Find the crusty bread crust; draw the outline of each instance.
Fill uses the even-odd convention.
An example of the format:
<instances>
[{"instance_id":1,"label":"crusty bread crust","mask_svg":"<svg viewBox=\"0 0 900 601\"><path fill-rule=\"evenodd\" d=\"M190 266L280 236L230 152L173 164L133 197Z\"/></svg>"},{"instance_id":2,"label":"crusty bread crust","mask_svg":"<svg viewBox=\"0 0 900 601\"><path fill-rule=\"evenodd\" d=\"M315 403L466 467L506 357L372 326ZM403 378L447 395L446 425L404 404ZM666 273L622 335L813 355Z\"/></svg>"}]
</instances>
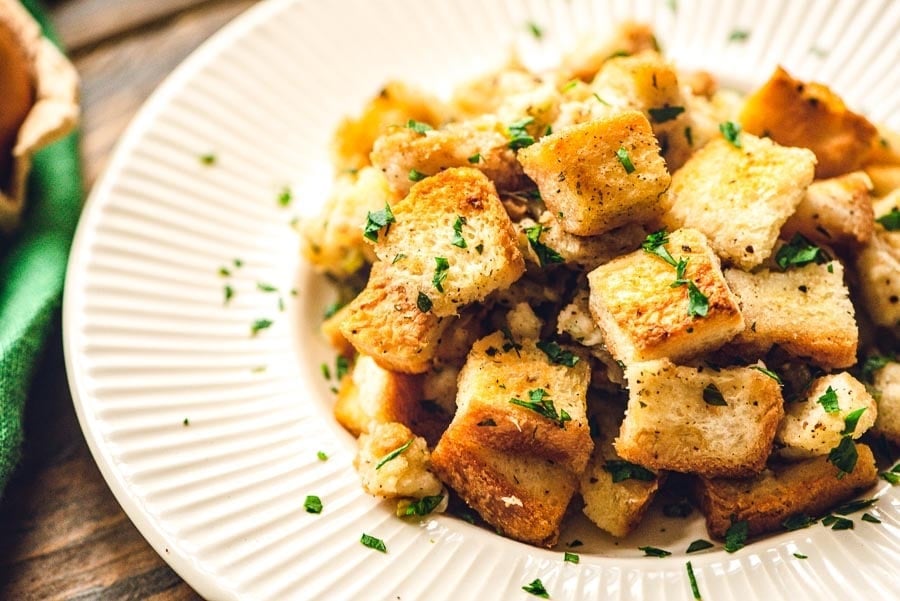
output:
<instances>
[{"instance_id":1,"label":"crusty bread crust","mask_svg":"<svg viewBox=\"0 0 900 601\"><path fill-rule=\"evenodd\" d=\"M785 518L800 514L818 516L837 503L848 500L877 483L877 471L873 455L869 447L863 444L856 444L858 459L855 470L839 479L837 468L828 462L826 455L791 464L774 465L764 473L749 479L699 478L695 479L694 494L704 514L709 535L722 540L732 522L747 521L750 536L781 530Z\"/></svg>"},{"instance_id":2,"label":"crusty bread crust","mask_svg":"<svg viewBox=\"0 0 900 601\"><path fill-rule=\"evenodd\" d=\"M834 246L854 251L871 238L874 228L874 215L870 191L873 186L871 179L864 171L857 171L836 178L814 181L808 188L804 197L793 214L782 227L781 237L785 240L791 239L795 233L800 233L810 240L821 245Z\"/></svg>"}]
</instances>

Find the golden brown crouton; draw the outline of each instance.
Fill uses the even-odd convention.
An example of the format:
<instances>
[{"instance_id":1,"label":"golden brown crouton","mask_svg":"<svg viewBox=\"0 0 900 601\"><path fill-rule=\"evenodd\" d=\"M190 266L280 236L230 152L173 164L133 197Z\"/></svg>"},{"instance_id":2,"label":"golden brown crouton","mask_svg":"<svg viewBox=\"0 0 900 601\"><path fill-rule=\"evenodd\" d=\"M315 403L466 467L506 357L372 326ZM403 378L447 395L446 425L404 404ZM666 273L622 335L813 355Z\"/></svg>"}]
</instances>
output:
<instances>
[{"instance_id":1,"label":"golden brown crouton","mask_svg":"<svg viewBox=\"0 0 900 601\"><path fill-rule=\"evenodd\" d=\"M435 98L398 81L388 83L368 104L357 118L345 118L335 131L332 147L333 162L337 171L359 169L370 164L369 155L376 139L390 128L396 126L404 126L410 119L436 127L445 121L447 114L446 108Z\"/></svg>"},{"instance_id":2,"label":"golden brown crouton","mask_svg":"<svg viewBox=\"0 0 900 601\"><path fill-rule=\"evenodd\" d=\"M889 231L880 223L876 223L872 239L861 249L856 258L856 274L858 279L861 299L869 317L876 324L900 332L900 264L900 231ZM875 202L874 209L876 218L884 219L893 212L900 210L900 189L886 197Z\"/></svg>"},{"instance_id":3,"label":"golden brown crouton","mask_svg":"<svg viewBox=\"0 0 900 601\"><path fill-rule=\"evenodd\" d=\"M850 499L877 483L877 472L872 452L866 445L856 444L858 459L854 470L838 479L838 469L823 456L785 465L775 465L756 477L747 479L701 478L696 480L695 494L706 519L706 525L710 536L722 540L732 523L747 521L749 536L782 530L785 520L794 516L818 516L836 504Z\"/></svg>"},{"instance_id":4,"label":"golden brown crouton","mask_svg":"<svg viewBox=\"0 0 900 601\"><path fill-rule=\"evenodd\" d=\"M651 468L693 473L708 476L740 477L755 474L761 471L770 452L776 429L783 415L783 401L778 383L769 376L751 367L724 368L718 371L676 365L666 359L629 365L626 369L629 393L628 409L615 445L616 452L626 460Z\"/></svg>"},{"instance_id":5,"label":"golden brown crouton","mask_svg":"<svg viewBox=\"0 0 900 601\"><path fill-rule=\"evenodd\" d=\"M714 139L694 154L682 168L674 174L666 198L668 209L664 219L669 228L690 227L700 230L708 237L712 247L723 260L748 270L758 265L770 255L782 226L803 199L807 186L812 182L815 162L815 156L807 149L781 147L770 140L741 133L738 137L740 148L722 138Z\"/></svg>"},{"instance_id":6,"label":"golden brown crouton","mask_svg":"<svg viewBox=\"0 0 900 601\"><path fill-rule=\"evenodd\" d=\"M628 223L649 221L663 212L658 197L669 186L670 179L648 120L640 112L630 111L612 117L574 126L545 137L536 143L519 151L519 159L526 173L537 183L546 205L556 216L565 231L582 236L596 235Z\"/></svg>"},{"instance_id":7,"label":"golden brown crouton","mask_svg":"<svg viewBox=\"0 0 900 601\"><path fill-rule=\"evenodd\" d=\"M744 322L735 297L725 282L717 257L710 248L704 235L695 230L683 229L671 233L664 247L675 261L687 260L683 285L673 285L678 276L676 267L657 255L641 249L600 266L588 275L591 293L589 306L608 348L615 358L626 363L664 357L683 359L713 350L729 340L744 328ZM705 314L695 313L692 290L696 290L708 300Z\"/></svg>"},{"instance_id":8,"label":"golden brown crouton","mask_svg":"<svg viewBox=\"0 0 900 601\"><path fill-rule=\"evenodd\" d=\"M900 363L892 361L876 372L873 387L877 392L876 399L878 407L878 415L873 430L876 434L883 435L894 444L900 446Z\"/></svg>"},{"instance_id":9,"label":"golden brown crouton","mask_svg":"<svg viewBox=\"0 0 900 601\"><path fill-rule=\"evenodd\" d=\"M633 55L615 58L605 62L590 86L602 101L617 107L639 110L647 117L657 138L668 169L673 172L682 166L693 151L691 137L686 132L693 124L682 93L675 68L657 52L647 51Z\"/></svg>"},{"instance_id":10,"label":"golden brown crouton","mask_svg":"<svg viewBox=\"0 0 900 601\"><path fill-rule=\"evenodd\" d=\"M559 70L564 80L579 79L585 81L591 80L604 64L610 59L618 56L636 54L646 50L653 50L658 51L659 47L652 29L648 24L625 21L620 24L610 37L599 37L594 35L582 37L573 50L562 59Z\"/></svg>"},{"instance_id":11,"label":"golden brown crouton","mask_svg":"<svg viewBox=\"0 0 900 601\"><path fill-rule=\"evenodd\" d=\"M491 72L459 85L454 89L451 100L451 104L458 117L462 120L494 112L508 97L529 93L542 84L540 77L531 73L525 69L513 58L510 64L496 71Z\"/></svg>"},{"instance_id":12,"label":"golden brown crouton","mask_svg":"<svg viewBox=\"0 0 900 601\"><path fill-rule=\"evenodd\" d=\"M849 367L855 363L859 337L854 308L843 280L844 268L838 260L824 264L810 264L783 272L764 269L754 274L732 269L725 270L725 279L739 299L746 327L732 342L741 354L758 357L768 351L775 344L793 356L804 358L815 364L828 369Z\"/></svg>"},{"instance_id":13,"label":"golden brown crouton","mask_svg":"<svg viewBox=\"0 0 900 601\"><path fill-rule=\"evenodd\" d=\"M616 537L625 537L637 526L653 499L664 478L663 474L657 474L625 461L616 453L613 443L623 417L623 409L609 402L598 402L591 414L597 429L594 439L594 449L587 467L580 479L580 492L584 502L583 513L598 527Z\"/></svg>"},{"instance_id":14,"label":"golden brown crouton","mask_svg":"<svg viewBox=\"0 0 900 601\"><path fill-rule=\"evenodd\" d=\"M373 165L384 172L391 187L399 196L407 195L414 182L452 167L471 167L482 171L500 190L518 190L528 183L516 158L514 150L509 147L510 139L507 124L501 122L491 115L474 120L450 124L443 128L420 133L410 128L398 128L385 134L376 140L371 156Z\"/></svg>"},{"instance_id":15,"label":"golden brown crouton","mask_svg":"<svg viewBox=\"0 0 900 601\"><path fill-rule=\"evenodd\" d=\"M467 304L483 300L494 290L506 288L524 273L524 260L517 245L515 230L497 195L492 183L478 170L470 168L448 169L417 183L406 197L392 207L395 222L379 234L374 250L383 263L389 263L389 277L395 282L402 281L414 291L414 301L418 295L426 295L432 305L428 312L440 317L457 314Z\"/></svg>"},{"instance_id":16,"label":"golden brown crouton","mask_svg":"<svg viewBox=\"0 0 900 601\"><path fill-rule=\"evenodd\" d=\"M900 165L870 164L863 168L865 172L870 178L873 184L872 192L874 196L885 196L895 190L900 189Z\"/></svg>"},{"instance_id":17,"label":"golden brown crouton","mask_svg":"<svg viewBox=\"0 0 900 601\"><path fill-rule=\"evenodd\" d=\"M800 459L826 454L840 443L845 429L845 418L854 411L863 410L852 434L853 439L859 439L876 421L877 409L875 401L862 383L845 371L817 378L812 384L805 398L786 404L784 417L776 434L776 443L783 446L778 451L780 456L789 459Z\"/></svg>"},{"instance_id":18,"label":"golden brown crouton","mask_svg":"<svg viewBox=\"0 0 900 601\"><path fill-rule=\"evenodd\" d=\"M586 392L590 375L586 361L578 359L572 367L551 363L550 357L537 347L534 340L515 340L499 331L476 342L459 377L456 416L434 450L432 460L436 473L488 522L510 537L535 544L551 545L557 540L559 525L592 449L586 415Z\"/></svg>"},{"instance_id":19,"label":"golden brown crouton","mask_svg":"<svg viewBox=\"0 0 900 601\"><path fill-rule=\"evenodd\" d=\"M440 481L431 470L429 453L424 439L416 436L404 425L397 423L375 424L370 432L360 435L358 442L358 452L354 460L354 466L359 474L365 491L372 495L387 498L420 498L439 495L443 488Z\"/></svg>"},{"instance_id":20,"label":"golden brown crouton","mask_svg":"<svg viewBox=\"0 0 900 601\"><path fill-rule=\"evenodd\" d=\"M323 320L320 326L320 331L331 347L341 355L348 359L352 358L356 351L354 347L341 331L340 327L342 322L349 314L349 305L344 305L332 315Z\"/></svg>"},{"instance_id":21,"label":"golden brown crouton","mask_svg":"<svg viewBox=\"0 0 900 601\"><path fill-rule=\"evenodd\" d=\"M795 79L779 66L766 83L747 97L739 119L747 132L760 136L766 136L784 146L809 148L815 153L817 160L815 174L817 178L830 178L857 170L864 164L872 144L878 137L878 130L864 117L847 109L842 100L826 86L816 83L805 83Z\"/></svg>"},{"instance_id":22,"label":"golden brown crouton","mask_svg":"<svg viewBox=\"0 0 900 601\"><path fill-rule=\"evenodd\" d=\"M874 223L872 204L869 192L872 188L871 179L862 170L831 179L815 181L810 185L795 212L782 227L781 235L784 240L791 239L797 232L814 242L844 248L855 249L869 240L872 234Z\"/></svg>"}]
</instances>

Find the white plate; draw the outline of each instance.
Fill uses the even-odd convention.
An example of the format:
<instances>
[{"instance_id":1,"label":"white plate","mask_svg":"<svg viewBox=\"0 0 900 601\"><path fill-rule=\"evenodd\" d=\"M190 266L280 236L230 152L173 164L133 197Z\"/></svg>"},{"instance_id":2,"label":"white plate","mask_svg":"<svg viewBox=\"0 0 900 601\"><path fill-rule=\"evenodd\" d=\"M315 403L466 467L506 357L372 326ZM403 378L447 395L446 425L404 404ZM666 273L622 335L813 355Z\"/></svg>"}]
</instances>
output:
<instances>
[{"instance_id":1,"label":"white plate","mask_svg":"<svg viewBox=\"0 0 900 601\"><path fill-rule=\"evenodd\" d=\"M456 82L499 64L514 45L532 66L552 65L580 31L607 32L613 23L632 16L655 24L662 44L679 66L701 67L749 87L762 81L779 61L800 77L828 81L855 107L900 129L900 3L893 1L706 2L537 0L426 2L414 0L271 1L263 2L220 33L177 70L140 113L85 209L69 266L64 308L65 351L75 405L90 448L117 499L151 545L203 596L220 599L453 599L530 598L520 587L540 577L554 599L691 599L685 563L689 557L706 600L759 599L889 598L896 595L896 567L900 561L900 495L881 482L875 513L883 524L857 521L854 531L833 532L820 526L763 539L732 555L719 550L685 556L688 541L706 536L697 514L682 525L651 522L618 546L602 535L571 525L561 540L582 539L580 566L562 562L562 552L530 548L448 516L411 524L393 517L391 507L362 494L351 466L355 443L330 417L332 397L318 367L333 356L315 332L330 292L300 261L291 219L317 210L330 185L327 143L339 116L356 111L389 77L399 77L445 93ZM358 543L363 531L386 540L388 554L371 551ZM675 552L666 559L641 558L638 545L655 545ZM323 498L322 515L305 513L302 502L308 493ZM291 207L281 207L276 198L286 184L294 190ZM273 326L251 337L250 323L271 317ZM546 35L538 42L526 31L529 20L541 25ZM257 290L258 281L277 285L282 294ZM197 157L214 152L218 163L205 167ZM222 300L226 283L237 291L227 307ZM750 32L743 42L728 41L733 30ZM332 458L318 461L319 449Z\"/></svg>"}]
</instances>

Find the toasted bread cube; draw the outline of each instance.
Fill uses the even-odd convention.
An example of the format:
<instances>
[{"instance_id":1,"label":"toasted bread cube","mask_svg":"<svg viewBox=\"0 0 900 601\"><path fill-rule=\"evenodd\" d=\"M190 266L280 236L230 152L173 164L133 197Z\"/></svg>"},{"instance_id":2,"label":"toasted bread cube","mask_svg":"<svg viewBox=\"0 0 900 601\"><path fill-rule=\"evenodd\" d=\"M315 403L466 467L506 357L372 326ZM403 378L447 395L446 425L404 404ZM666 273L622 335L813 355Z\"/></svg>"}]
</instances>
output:
<instances>
[{"instance_id":1,"label":"toasted bread cube","mask_svg":"<svg viewBox=\"0 0 900 601\"><path fill-rule=\"evenodd\" d=\"M440 494L443 489L441 482L431 470L429 453L425 439L416 436L404 424L394 423L385 423L373 426L370 432L360 435L358 442L358 452L354 460L354 465L362 481L363 489L371 495L387 498L421 498ZM392 459L387 456L400 449L404 449Z\"/></svg>"},{"instance_id":2,"label":"toasted bread cube","mask_svg":"<svg viewBox=\"0 0 900 601\"><path fill-rule=\"evenodd\" d=\"M524 127L536 139L543 135L558 117L561 103L563 98L553 81L545 81L533 89L508 96L503 101L494 112L501 123L508 124L520 122L528 119L532 120Z\"/></svg>"},{"instance_id":3,"label":"toasted bread cube","mask_svg":"<svg viewBox=\"0 0 900 601\"><path fill-rule=\"evenodd\" d=\"M496 71L487 73L454 88L451 100L451 104L456 113L459 120L480 116L488 113L494 113L507 98L531 92L543 83L540 77L528 71L513 58L510 64Z\"/></svg>"},{"instance_id":4,"label":"toasted bread cube","mask_svg":"<svg viewBox=\"0 0 900 601\"><path fill-rule=\"evenodd\" d=\"M401 82L391 81L367 105L358 117L344 119L336 129L332 143L332 156L334 165L339 172L349 170L360 169L370 164L369 155L377 138L392 127L405 124L411 119L436 127L447 119L447 110L439 100Z\"/></svg>"},{"instance_id":5,"label":"toasted bread cube","mask_svg":"<svg viewBox=\"0 0 900 601\"><path fill-rule=\"evenodd\" d=\"M639 250L600 266L588 275L591 294L590 307L608 348L615 358L626 363L668 357L677 360L711 351L725 343L744 328L744 322L735 297L727 286L717 257L710 248L705 237L697 230L683 229L671 233L666 247L674 260L687 259L685 275L708 300L708 311L704 317L690 315L689 285L672 286L677 277L675 268L657 255Z\"/></svg>"},{"instance_id":6,"label":"toasted bread cube","mask_svg":"<svg viewBox=\"0 0 900 601\"><path fill-rule=\"evenodd\" d=\"M761 136L767 136L783 146L809 148L815 153L817 160L815 174L817 178L829 178L858 170L864 163L874 142L878 137L878 131L865 117L849 110L840 98L826 86L818 83L805 83L795 79L779 66L766 83L747 97L740 115L740 121L747 132Z\"/></svg>"},{"instance_id":7,"label":"toasted bread cube","mask_svg":"<svg viewBox=\"0 0 900 601\"><path fill-rule=\"evenodd\" d=\"M669 209L664 219L669 228L690 227L700 230L709 238L711 246L724 261L748 270L760 264L771 254L781 228L803 199L807 187L813 180L815 158L810 150L782 147L769 140L746 134L739 134L740 148L722 138L712 140L693 155L683 167L674 174L666 199Z\"/></svg>"},{"instance_id":8,"label":"toasted bread cube","mask_svg":"<svg viewBox=\"0 0 900 601\"><path fill-rule=\"evenodd\" d=\"M325 339L331 346L339 354L349 359L353 357L356 351L350 341L345 337L340 328L341 324L350 313L349 304L340 307L333 315L324 319L320 326L320 331Z\"/></svg>"},{"instance_id":9,"label":"toasted bread cube","mask_svg":"<svg viewBox=\"0 0 900 601\"><path fill-rule=\"evenodd\" d=\"M587 467L580 479L580 492L584 502L583 513L598 527L615 537L626 537L639 523L663 481L664 475L660 474L648 479L629 478L617 481L613 477L619 477L621 472L616 470L625 463L612 446L623 417L622 409L610 402L596 402L592 417L597 427L597 433L594 438L594 449Z\"/></svg>"},{"instance_id":10,"label":"toasted bread cube","mask_svg":"<svg viewBox=\"0 0 900 601\"><path fill-rule=\"evenodd\" d=\"M862 301L869 317L875 324L900 332L900 231L887 231L880 222L875 224L872 239L861 249L856 258L856 269ZM874 207L876 218L880 218L890 214L892 210L900 210L900 189L886 197L878 200Z\"/></svg>"},{"instance_id":11,"label":"toasted bread cube","mask_svg":"<svg viewBox=\"0 0 900 601\"><path fill-rule=\"evenodd\" d=\"M340 325L340 331L359 353L372 357L375 362L386 370L405 373L423 373L431 367L444 333L454 320L452 317L439 317L432 311L423 312L418 305L417 291L408 284L395 276L389 265L379 260L373 267L367 287L347 306L346 314Z\"/></svg>"},{"instance_id":12,"label":"toasted bread cube","mask_svg":"<svg viewBox=\"0 0 900 601\"><path fill-rule=\"evenodd\" d=\"M810 185L795 212L782 227L781 237L786 240L791 239L797 232L816 243L845 248L854 249L865 243L871 238L874 226L874 218L871 198L869 193L872 188L871 179L862 170L831 179L815 181Z\"/></svg>"},{"instance_id":13,"label":"toasted bread cube","mask_svg":"<svg viewBox=\"0 0 900 601\"><path fill-rule=\"evenodd\" d=\"M611 117L573 126L545 137L536 143L519 151L518 157L525 171L537 184L547 206L558 218L564 230L573 234L585 236L596 235L629 223L650 221L662 213L659 196L668 187L670 179L649 123L644 115L636 111L627 111Z\"/></svg>"},{"instance_id":14,"label":"toasted bread cube","mask_svg":"<svg viewBox=\"0 0 900 601\"><path fill-rule=\"evenodd\" d=\"M428 296L432 304L430 312L439 317L457 314L462 306L482 300L495 290L508 287L524 273L524 260L517 244L516 232L491 182L480 172L472 168L448 169L416 184L408 196L392 207L395 223L381 233L375 247L376 254L384 263L390 263L391 277L408 283L416 292Z\"/></svg>"},{"instance_id":15,"label":"toasted bread cube","mask_svg":"<svg viewBox=\"0 0 900 601\"><path fill-rule=\"evenodd\" d=\"M384 172L392 190L400 196L406 195L416 180L455 167L470 167L483 171L500 190L515 190L525 187L528 183L516 158L514 150L510 149L507 126L491 115L475 120L450 124L443 128L419 133L409 128L396 128L377 139L370 157L373 165Z\"/></svg>"},{"instance_id":16,"label":"toasted bread cube","mask_svg":"<svg viewBox=\"0 0 900 601\"><path fill-rule=\"evenodd\" d=\"M591 86L600 98L614 106L639 110L647 117L658 140L668 169L673 172L682 166L693 151L691 141L685 134L685 130L693 126L679 83L676 69L657 52L648 51L637 54L614 58L604 63Z\"/></svg>"},{"instance_id":17,"label":"toasted bread cube","mask_svg":"<svg viewBox=\"0 0 900 601\"><path fill-rule=\"evenodd\" d=\"M891 361L875 373L873 388L878 392L875 396L878 408L878 414L873 429L874 433L884 436L895 445L900 446L900 363Z\"/></svg>"},{"instance_id":18,"label":"toasted bread cube","mask_svg":"<svg viewBox=\"0 0 900 601\"><path fill-rule=\"evenodd\" d=\"M889 194L895 190L900 189L900 165L874 164L868 164L863 169L873 182L873 189L872 191L874 196L884 196Z\"/></svg>"},{"instance_id":19,"label":"toasted bread cube","mask_svg":"<svg viewBox=\"0 0 900 601\"><path fill-rule=\"evenodd\" d=\"M326 272L341 280L350 277L366 264L375 261L374 253L362 236L362 224L365 224L368 212L381 210L386 203L393 204L398 198L391 190L384 175L379 171L370 167L364 167L354 176L341 176L336 182L335 188L322 212L315 217L301 221L301 252L317 270Z\"/></svg>"},{"instance_id":20,"label":"toasted bread cube","mask_svg":"<svg viewBox=\"0 0 900 601\"><path fill-rule=\"evenodd\" d=\"M783 401L778 382L753 367L724 368L718 371L675 365L667 359L630 364L626 369L629 393L628 409L615 445L616 452L626 460L651 468L693 473L710 477L721 476L736 477L752 475L762 471L771 449L774 435L783 415Z\"/></svg>"},{"instance_id":21,"label":"toasted bread cube","mask_svg":"<svg viewBox=\"0 0 900 601\"><path fill-rule=\"evenodd\" d=\"M620 24L609 38L593 35L585 36L579 39L574 49L562 59L559 70L566 80L577 79L584 81L590 81L607 61L616 56L636 54L646 50L653 50L658 51L659 47L651 27L643 23L625 21Z\"/></svg>"},{"instance_id":22,"label":"toasted bread cube","mask_svg":"<svg viewBox=\"0 0 900 601\"><path fill-rule=\"evenodd\" d=\"M775 344L791 355L803 358L826 369L849 367L855 363L859 335L853 306L843 280L844 268L838 260L824 264L810 264L783 272L764 269L752 274L734 269L727 269L724 274L728 284L740 300L740 304L746 326L744 330L734 338L733 343L743 355L758 356L764 354Z\"/></svg>"},{"instance_id":23,"label":"toasted bread cube","mask_svg":"<svg viewBox=\"0 0 900 601\"><path fill-rule=\"evenodd\" d=\"M716 91L709 97L697 93L685 95L686 108L690 115L692 123L690 129L683 132L691 148L695 151L703 147L710 141L721 137L720 124L729 121L738 122L738 115L743 102L743 96L731 89L722 89Z\"/></svg>"},{"instance_id":24,"label":"toasted bread cube","mask_svg":"<svg viewBox=\"0 0 900 601\"><path fill-rule=\"evenodd\" d=\"M786 404L784 417L776 433L776 443L783 446L779 450L779 455L788 459L801 459L826 454L840 443L845 429L845 418L851 413L860 409L864 409L852 434L852 439L858 439L875 423L878 412L875 401L862 383L845 371L820 377L813 382L805 399Z\"/></svg>"},{"instance_id":25,"label":"toasted bread cube","mask_svg":"<svg viewBox=\"0 0 900 601\"><path fill-rule=\"evenodd\" d=\"M776 465L755 477L746 479L698 478L694 490L699 505L706 518L706 527L711 537L722 540L733 522L747 521L749 536L783 530L782 522L793 516L819 516L838 503L847 501L874 485L877 481L877 471L873 454L865 444L855 444L859 458L853 471L838 478L838 470L823 455L795 463Z\"/></svg>"},{"instance_id":26,"label":"toasted bread cube","mask_svg":"<svg viewBox=\"0 0 900 601\"><path fill-rule=\"evenodd\" d=\"M401 423L426 440L431 444L435 444L449 423L452 412L447 412L424 394L425 375L414 375L391 372L380 367L371 357L360 355L345 378L341 382L334 409L335 418L343 427L356 436L369 431L374 425L395 422Z\"/></svg>"},{"instance_id":27,"label":"toasted bread cube","mask_svg":"<svg viewBox=\"0 0 900 601\"><path fill-rule=\"evenodd\" d=\"M590 375L586 361L578 360L573 367L551 363L549 356L537 348L535 340L512 340L500 331L476 342L459 377L456 416L434 450L432 460L436 473L490 524L512 538L530 543L550 546L557 541L560 523L592 449L586 415L586 393Z\"/></svg>"},{"instance_id":28,"label":"toasted bread cube","mask_svg":"<svg viewBox=\"0 0 900 601\"><path fill-rule=\"evenodd\" d=\"M590 293L588 289L579 289L568 304L561 310L557 318L557 333L566 334L583 346L588 347L598 346L603 343L603 332L598 328L590 310L589 303Z\"/></svg>"}]
</instances>

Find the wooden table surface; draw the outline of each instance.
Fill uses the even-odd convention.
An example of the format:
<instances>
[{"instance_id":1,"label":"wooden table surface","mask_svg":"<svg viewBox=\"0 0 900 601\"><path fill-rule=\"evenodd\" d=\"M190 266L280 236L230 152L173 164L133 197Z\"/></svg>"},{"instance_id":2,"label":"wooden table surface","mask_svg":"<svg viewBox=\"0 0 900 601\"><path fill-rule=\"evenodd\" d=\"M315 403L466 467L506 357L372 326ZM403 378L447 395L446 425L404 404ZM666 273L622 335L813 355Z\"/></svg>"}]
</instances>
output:
<instances>
[{"instance_id":1,"label":"wooden table surface","mask_svg":"<svg viewBox=\"0 0 900 601\"><path fill-rule=\"evenodd\" d=\"M200 598L147 544L116 502L94 462L77 423L65 374L60 329L57 323L26 404L26 440L23 459L0 504L0 599L18 600L43 599L111 600L128 599L179 600ZM45 1L70 56L82 77L82 151L87 192L102 172L120 135L144 100L176 65L219 28L256 2L249 0L50 0Z\"/></svg>"}]
</instances>

